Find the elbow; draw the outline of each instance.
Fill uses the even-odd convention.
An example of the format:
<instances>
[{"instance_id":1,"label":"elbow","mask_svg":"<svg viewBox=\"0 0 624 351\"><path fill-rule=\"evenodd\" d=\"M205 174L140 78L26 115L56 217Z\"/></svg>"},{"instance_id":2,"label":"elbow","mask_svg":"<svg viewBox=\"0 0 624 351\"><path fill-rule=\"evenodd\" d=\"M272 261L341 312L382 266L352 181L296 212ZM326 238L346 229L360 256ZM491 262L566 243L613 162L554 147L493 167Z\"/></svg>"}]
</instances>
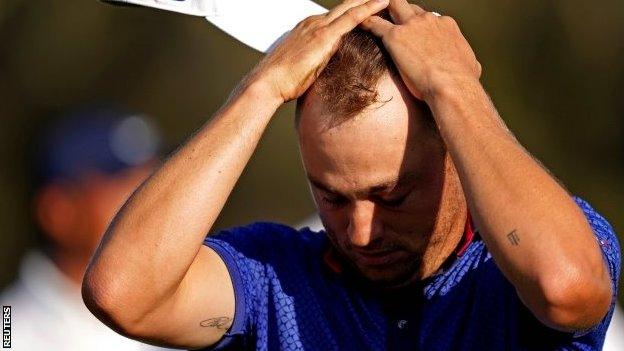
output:
<instances>
[{"instance_id":1,"label":"elbow","mask_svg":"<svg viewBox=\"0 0 624 351\"><path fill-rule=\"evenodd\" d=\"M143 333L141 328L143 317L131 308L131 297L127 289L123 288L119 280L104 279L103 274L95 273L91 266L87 271L83 279L81 292L84 304L94 316L96 316L99 320L118 333L124 336L135 339L142 339Z\"/></svg>"},{"instance_id":2,"label":"elbow","mask_svg":"<svg viewBox=\"0 0 624 351\"><path fill-rule=\"evenodd\" d=\"M598 324L605 316L609 310L612 300L612 295L610 279L606 279L589 276L573 275L567 278L558 277L542 285L540 297L536 303L529 307L537 318L544 324L554 329L566 332L574 332L586 330Z\"/></svg>"}]
</instances>

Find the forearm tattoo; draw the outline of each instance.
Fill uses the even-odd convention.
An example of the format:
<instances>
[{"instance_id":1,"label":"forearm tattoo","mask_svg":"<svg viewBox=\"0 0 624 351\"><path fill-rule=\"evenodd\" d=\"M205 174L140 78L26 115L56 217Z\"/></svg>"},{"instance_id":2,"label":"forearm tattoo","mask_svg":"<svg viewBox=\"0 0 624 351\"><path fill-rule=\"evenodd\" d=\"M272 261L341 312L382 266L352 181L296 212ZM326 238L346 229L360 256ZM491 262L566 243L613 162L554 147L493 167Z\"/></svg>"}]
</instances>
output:
<instances>
[{"instance_id":1,"label":"forearm tattoo","mask_svg":"<svg viewBox=\"0 0 624 351\"><path fill-rule=\"evenodd\" d=\"M517 231L515 229L508 234L507 233L507 237L510 243L514 246L518 246L520 241Z\"/></svg>"},{"instance_id":2,"label":"forearm tattoo","mask_svg":"<svg viewBox=\"0 0 624 351\"><path fill-rule=\"evenodd\" d=\"M199 323L201 327L214 328L222 330L226 330L230 327L232 319L228 317L216 317L218 318L213 318L207 319Z\"/></svg>"}]
</instances>

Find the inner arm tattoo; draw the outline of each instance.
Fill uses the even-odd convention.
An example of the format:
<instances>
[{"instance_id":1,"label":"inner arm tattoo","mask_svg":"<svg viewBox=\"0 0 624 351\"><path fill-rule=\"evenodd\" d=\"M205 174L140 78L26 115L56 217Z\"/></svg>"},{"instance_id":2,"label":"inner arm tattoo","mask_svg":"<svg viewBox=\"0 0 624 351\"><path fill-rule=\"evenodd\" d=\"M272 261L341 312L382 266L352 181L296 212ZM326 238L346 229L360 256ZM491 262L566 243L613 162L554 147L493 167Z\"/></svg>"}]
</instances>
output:
<instances>
[{"instance_id":1,"label":"inner arm tattoo","mask_svg":"<svg viewBox=\"0 0 624 351\"><path fill-rule=\"evenodd\" d=\"M200 326L202 327L215 328L221 330L228 330L231 325L232 319L228 317L217 317L215 318L210 318L200 322Z\"/></svg>"},{"instance_id":2,"label":"inner arm tattoo","mask_svg":"<svg viewBox=\"0 0 624 351\"><path fill-rule=\"evenodd\" d=\"M510 242L513 246L518 246L520 241L520 239L516 230L515 229L508 234L507 233L507 237Z\"/></svg>"}]
</instances>

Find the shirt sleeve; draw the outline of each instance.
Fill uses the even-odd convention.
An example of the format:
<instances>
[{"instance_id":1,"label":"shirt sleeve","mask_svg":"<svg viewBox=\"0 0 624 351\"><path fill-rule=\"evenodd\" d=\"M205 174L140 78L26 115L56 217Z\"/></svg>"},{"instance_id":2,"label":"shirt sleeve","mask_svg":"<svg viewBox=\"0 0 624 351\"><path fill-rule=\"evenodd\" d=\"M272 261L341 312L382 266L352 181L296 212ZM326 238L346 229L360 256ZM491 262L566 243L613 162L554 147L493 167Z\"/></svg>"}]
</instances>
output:
<instances>
[{"instance_id":1,"label":"shirt sleeve","mask_svg":"<svg viewBox=\"0 0 624 351\"><path fill-rule=\"evenodd\" d=\"M618 282L621 268L621 253L617 235L608 221L595 210L584 200L578 197L574 197L575 202L583 211L587 220L591 227L601 250L602 255L611 278L612 290L613 294L610 308L607 314L599 324L588 330L581 332L575 333L575 337L580 337L595 332L604 336L609 325L615 306L617 299Z\"/></svg>"},{"instance_id":2,"label":"shirt sleeve","mask_svg":"<svg viewBox=\"0 0 624 351\"><path fill-rule=\"evenodd\" d=\"M228 270L233 284L235 299L235 313L231 327L217 344L204 350L239 350L254 347L248 343L255 342L249 337L258 327L257 322L266 312L271 285L276 285L275 266L287 261L291 261L293 256L298 254L297 245L299 234L295 229L274 223L255 223L247 226L225 230L209 236L205 239L204 244L214 250L224 262Z\"/></svg>"},{"instance_id":3,"label":"shirt sleeve","mask_svg":"<svg viewBox=\"0 0 624 351\"><path fill-rule=\"evenodd\" d=\"M621 253L618 238L614 230L604 217L603 217L597 212L585 201L577 197L576 196L575 201L583 211L593 231L602 253L604 259L610 274L614 297L617 296L617 291L618 283L621 267Z\"/></svg>"}]
</instances>

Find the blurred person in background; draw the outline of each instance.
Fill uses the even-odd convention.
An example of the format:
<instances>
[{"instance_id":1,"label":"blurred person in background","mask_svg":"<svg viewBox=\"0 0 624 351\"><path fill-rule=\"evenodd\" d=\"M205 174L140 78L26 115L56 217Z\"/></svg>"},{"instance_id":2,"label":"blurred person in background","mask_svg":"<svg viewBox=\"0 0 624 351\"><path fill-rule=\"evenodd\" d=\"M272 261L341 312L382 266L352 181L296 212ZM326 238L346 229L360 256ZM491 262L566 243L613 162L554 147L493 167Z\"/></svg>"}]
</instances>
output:
<instances>
[{"instance_id":1,"label":"blurred person in background","mask_svg":"<svg viewBox=\"0 0 624 351\"><path fill-rule=\"evenodd\" d=\"M72 112L51 127L43 129L32 147L31 164L32 168L32 215L41 233L39 246L27 253L23 259L18 278L0 297L2 304L13 306L13 349L20 350L154 350L158 348L122 337L103 325L88 312L80 296L80 283L88 262L113 215L137 186L151 173L157 161L159 146L159 135L148 119L108 106L92 106Z\"/></svg>"}]
</instances>

